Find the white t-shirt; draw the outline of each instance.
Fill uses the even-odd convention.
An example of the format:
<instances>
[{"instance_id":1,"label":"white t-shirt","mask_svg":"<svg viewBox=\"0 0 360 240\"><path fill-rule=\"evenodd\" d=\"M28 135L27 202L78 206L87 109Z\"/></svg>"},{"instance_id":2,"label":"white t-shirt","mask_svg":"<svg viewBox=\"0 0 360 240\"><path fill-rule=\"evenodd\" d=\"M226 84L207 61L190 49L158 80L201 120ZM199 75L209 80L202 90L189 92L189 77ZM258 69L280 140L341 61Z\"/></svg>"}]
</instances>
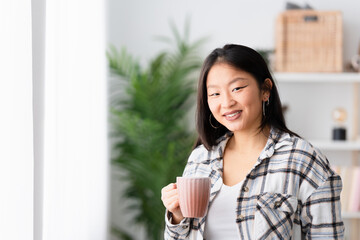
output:
<instances>
[{"instance_id":1,"label":"white t-shirt","mask_svg":"<svg viewBox=\"0 0 360 240\"><path fill-rule=\"evenodd\" d=\"M219 192L210 205L208 210L204 233L204 239L209 240L231 240L240 239L240 235L236 221L236 216L237 198L239 197L240 189L243 183L243 180L237 184L233 186L227 186L223 184Z\"/></svg>"}]
</instances>

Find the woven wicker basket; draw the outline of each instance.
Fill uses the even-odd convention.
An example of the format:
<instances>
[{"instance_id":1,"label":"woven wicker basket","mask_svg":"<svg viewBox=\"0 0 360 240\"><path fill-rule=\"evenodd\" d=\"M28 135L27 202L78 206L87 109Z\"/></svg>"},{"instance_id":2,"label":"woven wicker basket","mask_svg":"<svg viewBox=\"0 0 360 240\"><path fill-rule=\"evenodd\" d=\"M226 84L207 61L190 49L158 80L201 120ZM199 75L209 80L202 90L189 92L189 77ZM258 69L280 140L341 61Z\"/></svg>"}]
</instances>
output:
<instances>
[{"instance_id":1,"label":"woven wicker basket","mask_svg":"<svg viewBox=\"0 0 360 240\"><path fill-rule=\"evenodd\" d=\"M309 10L291 10L282 13L278 16L276 24L276 37L275 70L281 72L341 72L343 69L343 42L342 17L341 12L335 11L330 12Z\"/></svg>"}]
</instances>

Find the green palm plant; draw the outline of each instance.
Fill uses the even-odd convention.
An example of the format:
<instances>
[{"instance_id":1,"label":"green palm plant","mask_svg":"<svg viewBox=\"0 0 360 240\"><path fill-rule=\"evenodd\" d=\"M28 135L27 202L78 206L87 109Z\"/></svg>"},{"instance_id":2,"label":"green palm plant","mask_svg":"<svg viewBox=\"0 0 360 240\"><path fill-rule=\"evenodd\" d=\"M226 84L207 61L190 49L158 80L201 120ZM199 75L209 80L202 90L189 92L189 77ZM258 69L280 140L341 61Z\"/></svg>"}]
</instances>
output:
<instances>
[{"instance_id":1,"label":"green palm plant","mask_svg":"<svg viewBox=\"0 0 360 240\"><path fill-rule=\"evenodd\" d=\"M195 138L189 129L184 118L193 104L194 82L194 74L199 70L200 60L197 54L199 46L204 42L204 38L190 44L188 27L185 28L184 37L181 37L176 28L172 26L175 42L175 49L161 52L152 60L147 68L143 69L138 61L125 50L118 51L114 46L110 48L107 55L112 72L119 77L111 86L110 98L111 106L112 152L114 165L125 171L125 175L121 180L127 182L127 187L123 194L125 198L132 199L133 204L127 208L134 213L133 222L143 224L146 230L147 239L157 240L162 239L164 224L164 209L160 197L162 187L175 180L175 176L181 175ZM117 235L125 239L130 239L130 235L115 228ZM174 42L169 38L161 38L167 42Z\"/></svg>"}]
</instances>

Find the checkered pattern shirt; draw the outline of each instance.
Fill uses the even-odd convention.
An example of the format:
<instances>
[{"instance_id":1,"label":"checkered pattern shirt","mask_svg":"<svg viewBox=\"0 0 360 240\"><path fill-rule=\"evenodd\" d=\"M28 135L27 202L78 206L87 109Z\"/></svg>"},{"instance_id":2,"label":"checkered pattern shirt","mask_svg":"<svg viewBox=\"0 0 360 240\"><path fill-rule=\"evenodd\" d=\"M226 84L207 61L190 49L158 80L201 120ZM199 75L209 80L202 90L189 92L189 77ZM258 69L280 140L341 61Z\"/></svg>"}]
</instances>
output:
<instances>
[{"instance_id":1,"label":"checkered pattern shirt","mask_svg":"<svg viewBox=\"0 0 360 240\"><path fill-rule=\"evenodd\" d=\"M279 131L273 128L264 149L261 153L255 165L245 178L237 199L236 220L241 239L290 239L294 240L309 239L344 239L344 226L341 215L340 196L342 185L341 179L330 167L327 158L317 149L303 139ZM211 178L211 186L210 205L223 184L222 178L223 170L223 153L227 142L231 136L230 132L220 139L218 144L210 151L206 150L202 145L194 149L188 160L183 176L195 176L202 177L207 176ZM171 224L171 215L168 211L165 216L166 224L164 236L165 240L172 239L203 239L203 235L206 224L206 218L186 218L176 225Z\"/></svg>"}]
</instances>

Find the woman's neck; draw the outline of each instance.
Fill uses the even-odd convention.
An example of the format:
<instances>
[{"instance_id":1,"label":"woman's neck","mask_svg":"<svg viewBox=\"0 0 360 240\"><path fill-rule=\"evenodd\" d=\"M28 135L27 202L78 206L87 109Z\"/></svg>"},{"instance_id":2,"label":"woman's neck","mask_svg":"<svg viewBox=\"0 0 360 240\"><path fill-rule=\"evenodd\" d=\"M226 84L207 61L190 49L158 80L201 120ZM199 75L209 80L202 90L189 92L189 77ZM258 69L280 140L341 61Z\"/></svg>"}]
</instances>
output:
<instances>
[{"instance_id":1,"label":"woman's neck","mask_svg":"<svg viewBox=\"0 0 360 240\"><path fill-rule=\"evenodd\" d=\"M259 129L253 129L245 131L236 132L235 131L233 136L230 140L228 148L229 147L234 150L240 152L247 152L255 150L262 150L265 146L269 136L270 132L270 127L266 126L263 130L259 131Z\"/></svg>"}]
</instances>

